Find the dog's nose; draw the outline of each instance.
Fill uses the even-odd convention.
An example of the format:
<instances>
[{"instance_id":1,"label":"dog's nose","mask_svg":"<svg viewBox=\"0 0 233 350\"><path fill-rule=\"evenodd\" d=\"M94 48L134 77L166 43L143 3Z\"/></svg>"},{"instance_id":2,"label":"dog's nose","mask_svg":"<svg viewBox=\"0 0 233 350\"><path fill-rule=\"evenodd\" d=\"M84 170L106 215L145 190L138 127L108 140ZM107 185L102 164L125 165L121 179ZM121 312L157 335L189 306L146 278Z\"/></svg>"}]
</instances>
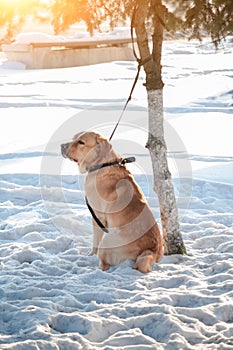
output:
<instances>
[{"instance_id":1,"label":"dog's nose","mask_svg":"<svg viewBox=\"0 0 233 350\"><path fill-rule=\"evenodd\" d=\"M61 144L61 153L64 158L66 158L69 156L67 155L70 144L71 143L64 143L66 144Z\"/></svg>"}]
</instances>

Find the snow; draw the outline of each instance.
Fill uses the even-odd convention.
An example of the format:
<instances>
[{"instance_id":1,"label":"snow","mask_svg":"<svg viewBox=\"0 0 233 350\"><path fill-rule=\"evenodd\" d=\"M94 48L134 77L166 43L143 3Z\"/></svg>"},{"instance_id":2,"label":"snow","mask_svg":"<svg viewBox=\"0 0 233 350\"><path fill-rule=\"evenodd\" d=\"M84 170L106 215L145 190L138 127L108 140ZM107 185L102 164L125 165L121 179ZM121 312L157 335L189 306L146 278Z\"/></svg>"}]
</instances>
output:
<instances>
[{"instance_id":1,"label":"snow","mask_svg":"<svg viewBox=\"0 0 233 350\"><path fill-rule=\"evenodd\" d=\"M46 33L36 32L30 32L28 33L20 33L16 35L16 40L12 43L15 44L27 44L39 42L45 42L43 43L50 42L60 42L65 40L66 39L62 36L56 35L51 35Z\"/></svg>"},{"instance_id":2,"label":"snow","mask_svg":"<svg viewBox=\"0 0 233 350\"><path fill-rule=\"evenodd\" d=\"M74 35L69 37L65 37L60 35L51 35L46 33L38 32L19 33L16 37L16 40L12 44L28 44L33 43L60 42L64 42L68 40L71 41L77 41L77 40L81 41L103 39L107 39L126 38L130 38L130 27L118 27L109 32L95 33L91 36L89 32L83 31L77 31Z\"/></svg>"},{"instance_id":3,"label":"snow","mask_svg":"<svg viewBox=\"0 0 233 350\"><path fill-rule=\"evenodd\" d=\"M233 348L233 222L232 141L233 119L232 95L233 57L232 43L230 39L216 54L210 43L184 42L165 42L163 60L165 120L165 130L168 147L168 158L179 206L181 228L188 255L164 256L148 275L133 269L133 261L128 261L105 272L98 269L98 258L89 255L92 239L91 217L85 205L83 189L84 175L78 175L76 165L61 158L59 145L79 131L93 129L109 136L126 100L136 73L136 62L114 62L93 66L48 70L26 70L18 64L18 69L2 60L0 92L1 123L0 136L0 219L0 299L0 348L20 350L37 349L47 350L56 349L139 349L194 350L198 349L223 350ZM142 72L131 102L113 139L113 145L123 155L136 156L137 163L128 165L145 194L160 226L158 203L154 194L150 158L145 147L147 136L146 92L143 86L144 76Z\"/></svg>"}]
</instances>

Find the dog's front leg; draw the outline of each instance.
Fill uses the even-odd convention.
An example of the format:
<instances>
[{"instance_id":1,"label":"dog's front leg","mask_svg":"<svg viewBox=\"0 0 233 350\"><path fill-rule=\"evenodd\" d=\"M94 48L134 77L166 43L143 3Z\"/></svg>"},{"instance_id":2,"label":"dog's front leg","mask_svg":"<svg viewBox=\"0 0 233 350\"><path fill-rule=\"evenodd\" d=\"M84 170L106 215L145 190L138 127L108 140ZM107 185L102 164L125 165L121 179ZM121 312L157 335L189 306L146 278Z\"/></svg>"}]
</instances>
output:
<instances>
[{"instance_id":1,"label":"dog's front leg","mask_svg":"<svg viewBox=\"0 0 233 350\"><path fill-rule=\"evenodd\" d=\"M103 237L104 232L103 231L100 227L96 225L95 221L93 219L93 244L92 251L87 255L94 255L98 253L98 248L101 241Z\"/></svg>"}]
</instances>

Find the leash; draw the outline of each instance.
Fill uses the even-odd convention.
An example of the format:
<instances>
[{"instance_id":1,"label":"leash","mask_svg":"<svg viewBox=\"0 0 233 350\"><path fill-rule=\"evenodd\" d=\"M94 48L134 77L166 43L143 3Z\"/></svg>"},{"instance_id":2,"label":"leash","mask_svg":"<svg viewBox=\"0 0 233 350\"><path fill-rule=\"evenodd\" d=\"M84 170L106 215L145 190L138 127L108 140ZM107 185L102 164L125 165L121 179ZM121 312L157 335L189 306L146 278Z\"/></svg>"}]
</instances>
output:
<instances>
[{"instance_id":1,"label":"leash","mask_svg":"<svg viewBox=\"0 0 233 350\"><path fill-rule=\"evenodd\" d=\"M89 173L103 168L109 166L117 165L121 166L125 164L133 162L136 160L135 157L126 157L128 158L124 158L121 162L117 161L106 163L101 164L93 167L88 170ZM104 225L99 219L91 206L88 201L87 196L85 196L85 198L86 204L93 218L99 227L106 233L108 233L108 230Z\"/></svg>"},{"instance_id":2,"label":"leash","mask_svg":"<svg viewBox=\"0 0 233 350\"><path fill-rule=\"evenodd\" d=\"M135 6L134 11L132 16L131 25L131 37L133 53L135 58L138 63L137 71L131 90L128 98L126 101L122 111L118 120L109 138L109 140L110 142L116 130L119 125L122 118L129 102L131 101L133 92L137 83L139 76L141 68L145 63L149 62L152 58L152 56L151 55L146 58L143 60L137 56L134 43L134 34L133 36L134 28L134 24L133 26L136 11L136 7Z\"/></svg>"},{"instance_id":3,"label":"leash","mask_svg":"<svg viewBox=\"0 0 233 350\"><path fill-rule=\"evenodd\" d=\"M134 33L134 26L136 11L138 7L137 5L134 6L131 22L131 37L133 53L135 58L138 63L137 72L128 98L126 102L118 120L110 136L109 141L111 140L121 120L129 102L131 100L133 92L138 80L140 72L141 67L145 64L151 60L153 60L153 56L150 54L149 56L142 60L142 59L138 57L135 49L133 31ZM168 31L168 27L166 26L165 22L158 12L157 8L155 5L153 8L155 15L162 26Z\"/></svg>"}]
</instances>

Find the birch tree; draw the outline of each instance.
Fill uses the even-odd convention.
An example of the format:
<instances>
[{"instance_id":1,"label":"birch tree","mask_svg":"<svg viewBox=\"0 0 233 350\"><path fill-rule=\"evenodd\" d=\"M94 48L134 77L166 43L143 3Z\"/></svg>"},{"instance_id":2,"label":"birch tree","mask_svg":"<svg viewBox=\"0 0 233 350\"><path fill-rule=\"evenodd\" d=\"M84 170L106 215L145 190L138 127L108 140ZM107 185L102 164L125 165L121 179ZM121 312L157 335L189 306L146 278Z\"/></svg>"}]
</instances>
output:
<instances>
[{"instance_id":1,"label":"birch tree","mask_svg":"<svg viewBox=\"0 0 233 350\"><path fill-rule=\"evenodd\" d=\"M164 242L164 254L182 254L187 252L181 235L175 195L167 160L167 149L164 135L163 118L163 85L161 67L161 59L164 27L166 22L167 10L160 0L152 0L148 8L148 0L141 0L136 3L133 15L132 24L136 32L137 42L140 54L142 64L146 74L146 81L145 86L147 91L148 107L149 129L147 145L146 146L149 150L152 163L154 178L154 189L158 197ZM150 50L149 44L148 31L146 27L146 23L148 16L149 9L152 19L152 50Z\"/></svg>"}]
</instances>

